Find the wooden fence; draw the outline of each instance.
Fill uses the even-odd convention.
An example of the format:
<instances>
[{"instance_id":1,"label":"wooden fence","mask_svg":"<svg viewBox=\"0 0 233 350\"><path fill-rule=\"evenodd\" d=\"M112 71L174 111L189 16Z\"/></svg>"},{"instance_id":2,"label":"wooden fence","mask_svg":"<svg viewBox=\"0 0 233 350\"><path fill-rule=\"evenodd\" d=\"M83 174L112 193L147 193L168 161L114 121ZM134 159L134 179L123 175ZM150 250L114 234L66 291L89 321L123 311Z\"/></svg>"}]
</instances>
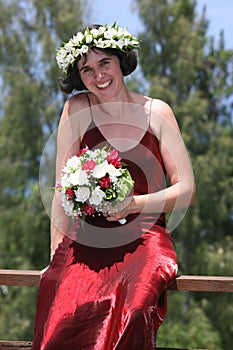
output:
<instances>
[{"instance_id":1,"label":"wooden fence","mask_svg":"<svg viewBox=\"0 0 233 350\"><path fill-rule=\"evenodd\" d=\"M182 291L205 292L233 292L233 277L219 276L188 276L184 275L176 278L175 282L169 287L169 290ZM38 286L40 281L40 271L34 270L18 270L0 269L0 285L31 286ZM6 341L0 340L0 350L30 350L32 347L32 343L27 341ZM199 350L201 349L179 348L161 348L161 347L157 350Z\"/></svg>"}]
</instances>

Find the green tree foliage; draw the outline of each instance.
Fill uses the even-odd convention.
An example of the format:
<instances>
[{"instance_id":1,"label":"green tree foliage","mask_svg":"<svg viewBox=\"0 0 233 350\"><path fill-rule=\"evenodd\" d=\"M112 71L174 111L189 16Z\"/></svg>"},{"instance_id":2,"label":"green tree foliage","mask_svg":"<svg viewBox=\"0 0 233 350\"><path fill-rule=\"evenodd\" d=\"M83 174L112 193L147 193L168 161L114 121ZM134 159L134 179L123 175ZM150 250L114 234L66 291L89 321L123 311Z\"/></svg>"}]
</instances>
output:
<instances>
[{"instance_id":1,"label":"green tree foliage","mask_svg":"<svg viewBox=\"0 0 233 350\"><path fill-rule=\"evenodd\" d=\"M222 338L222 343L223 349L230 349L232 341L233 331L233 298L232 294L223 293L222 295L214 293L202 293L201 295L197 295L196 298L202 308L210 318L216 329L219 329L220 333L225 335ZM201 257L201 264L196 265L194 273L198 274L213 275L228 275L232 272L233 258L232 254L233 248L233 242L232 237L229 235L211 244L204 243L198 247L198 253Z\"/></svg>"},{"instance_id":2,"label":"green tree foliage","mask_svg":"<svg viewBox=\"0 0 233 350\"><path fill-rule=\"evenodd\" d=\"M0 268L31 269L35 268L42 269L49 262L49 219L43 207L40 196L38 179L41 156L45 143L52 131L56 128L64 98L59 88L59 74L55 59L56 49L81 26L85 12L86 1L44 0L1 0L0 5L0 84L2 92L0 99L1 106L0 117L0 213ZM33 288L5 288L4 286L0 288L0 339L31 339L33 320L35 310L36 292Z\"/></svg>"},{"instance_id":3,"label":"green tree foliage","mask_svg":"<svg viewBox=\"0 0 233 350\"><path fill-rule=\"evenodd\" d=\"M205 16L205 11L199 16L196 9L196 1L190 0L151 0L143 1L135 0L134 4L144 26L141 36L141 50L139 54L141 69L148 86L148 93L155 98L161 98L170 104L174 110L192 161L197 185L197 198L194 207L190 208L186 216L175 232L175 242L180 262L180 272L188 274L219 274L232 275L232 247L230 255L226 250L226 241L232 242L231 234L233 227L233 196L232 192L233 178L233 118L232 114L233 92L233 50L225 49L224 36L221 32L217 42L212 38L207 36L208 22ZM206 331L211 325L220 333L222 348L227 350L231 348L233 312L230 306L231 294L213 295L207 299L201 294L190 294L183 297L184 308L192 310L196 298L197 308L202 308L206 313L208 322L202 317L203 326L206 322ZM225 259L229 259L224 269L219 269L215 264L216 255L211 253L215 244L225 252L218 256L218 264L224 264ZM194 319L185 324L190 324L190 333L183 323L184 336L189 335L190 343L198 344L192 341L194 334L190 334ZM201 347L203 334L197 335ZM209 343L209 348L215 348L213 343ZM220 347L216 339L215 349ZM172 343L172 336L169 345L178 345ZM172 307L177 308L175 302ZM180 346L184 345L181 340Z\"/></svg>"},{"instance_id":4,"label":"green tree foliage","mask_svg":"<svg viewBox=\"0 0 233 350\"><path fill-rule=\"evenodd\" d=\"M167 317L163 324L159 329L157 339L157 345L162 347L167 346L182 347L187 348L187 347L195 349L221 350L225 349L221 345L221 340L219 332L215 330L213 326L202 308L198 303L191 301L190 307L184 308L183 304L185 297L182 292L172 292L169 296L168 310L169 310Z\"/></svg>"}]
</instances>

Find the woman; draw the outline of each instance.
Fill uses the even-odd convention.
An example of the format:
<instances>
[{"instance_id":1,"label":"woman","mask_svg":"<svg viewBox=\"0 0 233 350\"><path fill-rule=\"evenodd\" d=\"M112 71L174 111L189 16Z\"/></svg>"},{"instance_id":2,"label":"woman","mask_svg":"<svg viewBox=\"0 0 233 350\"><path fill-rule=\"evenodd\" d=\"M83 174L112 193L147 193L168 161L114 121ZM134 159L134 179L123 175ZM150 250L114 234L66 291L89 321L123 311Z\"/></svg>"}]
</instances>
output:
<instances>
[{"instance_id":1,"label":"woman","mask_svg":"<svg viewBox=\"0 0 233 350\"><path fill-rule=\"evenodd\" d=\"M187 207L193 203L195 194L194 178L188 156L173 113L170 107L163 101L140 95L128 90L124 82L124 77L135 70L137 63L135 51L139 45L138 39L114 23L112 27L95 25L88 27L70 40L57 54L58 65L66 75L63 81L62 88L65 93L78 92L66 101L59 125L57 144L57 183L60 183L64 162L87 146L91 149L107 146L115 149L126 164L134 181L134 191L125 201L109 207L99 217L88 216L82 225L77 219L72 227L61 203L59 192L55 193L52 210L51 231L51 262L49 267L42 275L39 292L33 344L33 350L66 350L70 349L119 350L156 349L156 333L166 314L166 290L175 278L177 273L177 259L170 234L165 227L165 213ZM169 186L166 185L166 177L169 177ZM127 219L125 224L119 223L123 219Z\"/></svg>"}]
</instances>

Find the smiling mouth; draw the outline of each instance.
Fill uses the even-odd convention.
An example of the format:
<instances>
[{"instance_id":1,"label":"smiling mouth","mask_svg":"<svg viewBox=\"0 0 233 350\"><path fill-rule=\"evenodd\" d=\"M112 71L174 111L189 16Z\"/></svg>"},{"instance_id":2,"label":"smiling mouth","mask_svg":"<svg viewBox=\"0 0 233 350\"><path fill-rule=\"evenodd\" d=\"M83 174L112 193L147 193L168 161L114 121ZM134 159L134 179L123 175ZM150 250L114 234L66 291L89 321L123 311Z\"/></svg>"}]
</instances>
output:
<instances>
[{"instance_id":1,"label":"smiling mouth","mask_svg":"<svg viewBox=\"0 0 233 350\"><path fill-rule=\"evenodd\" d=\"M97 87L101 89L107 88L111 83L113 81L111 80L108 81L102 84L98 84Z\"/></svg>"}]
</instances>

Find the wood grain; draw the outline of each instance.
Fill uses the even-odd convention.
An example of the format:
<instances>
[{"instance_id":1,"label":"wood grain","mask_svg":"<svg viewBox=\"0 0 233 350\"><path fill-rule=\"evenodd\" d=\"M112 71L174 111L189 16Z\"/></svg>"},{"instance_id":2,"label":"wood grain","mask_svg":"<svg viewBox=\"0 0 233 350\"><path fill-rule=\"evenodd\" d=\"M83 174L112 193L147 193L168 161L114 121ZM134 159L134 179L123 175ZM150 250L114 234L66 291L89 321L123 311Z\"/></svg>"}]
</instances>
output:
<instances>
[{"instance_id":1,"label":"wood grain","mask_svg":"<svg viewBox=\"0 0 233 350\"><path fill-rule=\"evenodd\" d=\"M183 275L176 278L175 282L168 288L169 290L186 291L213 292L233 292L233 277L225 276L209 276ZM40 271L36 270L18 270L4 269L0 269L0 285L6 285L29 286L38 286L40 281Z\"/></svg>"}]
</instances>

